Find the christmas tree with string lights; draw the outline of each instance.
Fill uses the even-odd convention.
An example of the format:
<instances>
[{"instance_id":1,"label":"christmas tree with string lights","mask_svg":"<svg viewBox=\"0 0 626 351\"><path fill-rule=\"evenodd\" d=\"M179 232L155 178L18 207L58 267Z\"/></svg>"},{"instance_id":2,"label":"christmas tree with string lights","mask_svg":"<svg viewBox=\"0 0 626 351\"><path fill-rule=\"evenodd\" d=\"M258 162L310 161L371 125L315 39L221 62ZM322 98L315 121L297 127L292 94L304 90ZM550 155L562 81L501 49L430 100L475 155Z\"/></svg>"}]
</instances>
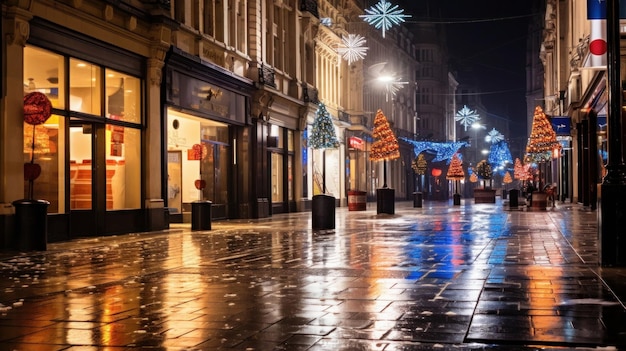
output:
<instances>
[{"instance_id":1,"label":"christmas tree with string lights","mask_svg":"<svg viewBox=\"0 0 626 351\"><path fill-rule=\"evenodd\" d=\"M390 160L400 158L399 145L396 137L392 130L386 117L381 109L378 109L374 121L374 126L372 135L375 139L371 147L369 158L372 161Z\"/></svg>"},{"instance_id":2,"label":"christmas tree with string lights","mask_svg":"<svg viewBox=\"0 0 626 351\"><path fill-rule=\"evenodd\" d=\"M479 178L483 180L483 181L488 180L492 181L491 180L493 176L492 168L490 164L485 160L481 160L476 166L476 172ZM483 183L485 188L486 187L486 183Z\"/></svg>"},{"instance_id":3,"label":"christmas tree with string lights","mask_svg":"<svg viewBox=\"0 0 626 351\"><path fill-rule=\"evenodd\" d=\"M478 177L476 173L472 173L469 178L470 182L474 183L478 182Z\"/></svg>"},{"instance_id":4,"label":"christmas tree with string lights","mask_svg":"<svg viewBox=\"0 0 626 351\"><path fill-rule=\"evenodd\" d=\"M318 110L316 111L316 115L308 141L309 145L312 149L318 149L335 148L339 147L339 142L336 136L335 129L331 116L328 112L325 105L321 101L318 105Z\"/></svg>"},{"instance_id":5,"label":"christmas tree with string lights","mask_svg":"<svg viewBox=\"0 0 626 351\"><path fill-rule=\"evenodd\" d=\"M455 205L460 204L460 196L458 199L458 182L466 177L462 167L462 161L457 152L452 157L446 176L446 179L454 181L455 189Z\"/></svg>"},{"instance_id":6,"label":"christmas tree with string lights","mask_svg":"<svg viewBox=\"0 0 626 351\"><path fill-rule=\"evenodd\" d=\"M423 154L421 152L416 159L414 159L411 166L414 171L417 175L423 175L426 173L427 167L427 162Z\"/></svg>"},{"instance_id":7,"label":"christmas tree with string lights","mask_svg":"<svg viewBox=\"0 0 626 351\"><path fill-rule=\"evenodd\" d=\"M322 191L325 195L326 191L326 172L325 149L330 148L335 148L339 147L339 142L336 136L335 129L331 116L328 112L325 105L320 102L316 114L309 139L309 146L313 149L323 149Z\"/></svg>"},{"instance_id":8,"label":"christmas tree with string lights","mask_svg":"<svg viewBox=\"0 0 626 351\"><path fill-rule=\"evenodd\" d=\"M512 183L513 180L510 174L511 173L507 171L504 175L503 180L502 180L504 184L508 184Z\"/></svg>"},{"instance_id":9,"label":"christmas tree with string lights","mask_svg":"<svg viewBox=\"0 0 626 351\"><path fill-rule=\"evenodd\" d=\"M446 175L446 179L451 180L461 180L465 178L465 174L463 169L462 166L462 162L460 158L457 153L455 153L452 158L451 162Z\"/></svg>"},{"instance_id":10,"label":"christmas tree with string lights","mask_svg":"<svg viewBox=\"0 0 626 351\"><path fill-rule=\"evenodd\" d=\"M551 159L553 150L561 148L560 144L556 138L556 133L541 107L537 106L534 111L532 127L526 148L526 152L525 163L533 162L538 163L549 161Z\"/></svg>"}]
</instances>

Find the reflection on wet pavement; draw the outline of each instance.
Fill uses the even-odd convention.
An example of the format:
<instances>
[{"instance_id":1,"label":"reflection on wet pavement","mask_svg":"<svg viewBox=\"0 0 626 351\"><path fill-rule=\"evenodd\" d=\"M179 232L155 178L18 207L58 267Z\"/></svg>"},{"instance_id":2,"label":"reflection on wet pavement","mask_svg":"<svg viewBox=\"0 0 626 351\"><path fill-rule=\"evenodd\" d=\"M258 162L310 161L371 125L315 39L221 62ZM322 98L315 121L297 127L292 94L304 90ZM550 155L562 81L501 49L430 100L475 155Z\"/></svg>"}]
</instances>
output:
<instances>
[{"instance_id":1,"label":"reflection on wet pavement","mask_svg":"<svg viewBox=\"0 0 626 351\"><path fill-rule=\"evenodd\" d=\"M445 349L488 350L514 345L517 350L584 348L618 349L626 346L625 308L613 292L624 291L623 284L614 288L605 285L604 270L598 267L596 213L564 204L548 212L504 211L502 204L473 205L469 199L465 205L452 207L445 203L428 203L422 208L413 208L407 203L397 203L395 215L376 214L375 208L357 212L338 207L336 231L312 232L309 212L274 216L269 219L214 222L211 231L190 231L188 225L173 225L169 231L90 239L48 245L49 251L25 254L3 253L0 262L0 350L344 350L416 350ZM610 277L623 276L626 270L612 269Z\"/></svg>"}]
</instances>

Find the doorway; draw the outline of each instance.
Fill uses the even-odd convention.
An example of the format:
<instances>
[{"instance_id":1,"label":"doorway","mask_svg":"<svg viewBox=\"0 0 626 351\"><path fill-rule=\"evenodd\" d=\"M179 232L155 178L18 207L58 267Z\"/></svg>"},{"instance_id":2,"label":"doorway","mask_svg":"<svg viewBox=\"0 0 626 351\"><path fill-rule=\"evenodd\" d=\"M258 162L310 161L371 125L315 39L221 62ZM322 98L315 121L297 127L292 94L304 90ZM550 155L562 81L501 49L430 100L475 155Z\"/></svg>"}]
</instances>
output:
<instances>
[{"instance_id":1,"label":"doorway","mask_svg":"<svg viewBox=\"0 0 626 351\"><path fill-rule=\"evenodd\" d=\"M102 219L104 215L105 207L98 205L102 202L99 195L105 192L99 189L99 169L104 169L98 167L95 149L98 128L97 124L78 121L71 121L69 134L70 172L70 193L69 197L70 217L70 227L71 237L98 235L102 233Z\"/></svg>"}]
</instances>

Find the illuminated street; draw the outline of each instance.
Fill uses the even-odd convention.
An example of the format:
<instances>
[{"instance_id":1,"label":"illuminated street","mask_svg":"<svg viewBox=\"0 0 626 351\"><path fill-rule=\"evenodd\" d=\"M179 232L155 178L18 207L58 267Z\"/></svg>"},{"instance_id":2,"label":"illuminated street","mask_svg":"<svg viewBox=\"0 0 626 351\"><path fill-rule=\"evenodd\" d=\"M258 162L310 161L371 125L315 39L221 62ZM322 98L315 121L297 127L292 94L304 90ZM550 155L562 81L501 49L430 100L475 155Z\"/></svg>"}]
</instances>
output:
<instances>
[{"instance_id":1,"label":"illuminated street","mask_svg":"<svg viewBox=\"0 0 626 351\"><path fill-rule=\"evenodd\" d=\"M310 212L275 215L267 219L212 222L212 231L191 231L189 225L172 224L168 231L95 238L49 244L47 252L1 254L0 350L427 350L438 349L495 350L514 345L516 350L557 349L619 349L626 346L626 310L617 295L626 298L626 269L601 269L597 263L597 213L575 204L560 204L543 212L509 211L499 198L497 204L474 204L472 199L464 199L459 207L447 202L425 202L423 208L412 208L413 202L397 202L395 214L376 214L376 203L369 202L366 211L348 211L347 206L336 209L336 231L312 232Z\"/></svg>"}]
</instances>

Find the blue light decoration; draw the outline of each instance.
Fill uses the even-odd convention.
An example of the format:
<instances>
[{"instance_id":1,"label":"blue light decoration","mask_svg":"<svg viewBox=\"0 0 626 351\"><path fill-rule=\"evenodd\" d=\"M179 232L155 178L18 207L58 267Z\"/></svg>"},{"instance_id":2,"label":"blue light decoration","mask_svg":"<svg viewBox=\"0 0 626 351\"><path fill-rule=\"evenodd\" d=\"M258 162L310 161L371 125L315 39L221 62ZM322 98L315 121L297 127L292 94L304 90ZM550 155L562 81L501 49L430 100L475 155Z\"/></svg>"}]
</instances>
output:
<instances>
[{"instance_id":1,"label":"blue light decoration","mask_svg":"<svg viewBox=\"0 0 626 351\"><path fill-rule=\"evenodd\" d=\"M512 164L513 162L512 156L507 142L503 140L498 142L491 144L488 162L495 171L498 171L498 173L504 174L504 167L508 164ZM502 168L499 167L502 166Z\"/></svg>"},{"instance_id":2,"label":"blue light decoration","mask_svg":"<svg viewBox=\"0 0 626 351\"><path fill-rule=\"evenodd\" d=\"M364 10L366 15L359 15L366 22L378 29L382 29L382 36L384 39L386 30L390 29L394 25L399 25L400 23L405 22L405 18L412 17L409 15L403 14L404 10L398 8L398 5L393 5L385 0L381 0L371 8Z\"/></svg>"},{"instance_id":3,"label":"blue light decoration","mask_svg":"<svg viewBox=\"0 0 626 351\"><path fill-rule=\"evenodd\" d=\"M465 142L453 142L441 143L426 141L419 141L411 140L402 136L400 139L412 145L416 156L424 152L435 154L435 158L431 161L433 162L446 161L446 164L449 164L454 154L457 153L460 148L465 146L469 146L469 143Z\"/></svg>"}]
</instances>

